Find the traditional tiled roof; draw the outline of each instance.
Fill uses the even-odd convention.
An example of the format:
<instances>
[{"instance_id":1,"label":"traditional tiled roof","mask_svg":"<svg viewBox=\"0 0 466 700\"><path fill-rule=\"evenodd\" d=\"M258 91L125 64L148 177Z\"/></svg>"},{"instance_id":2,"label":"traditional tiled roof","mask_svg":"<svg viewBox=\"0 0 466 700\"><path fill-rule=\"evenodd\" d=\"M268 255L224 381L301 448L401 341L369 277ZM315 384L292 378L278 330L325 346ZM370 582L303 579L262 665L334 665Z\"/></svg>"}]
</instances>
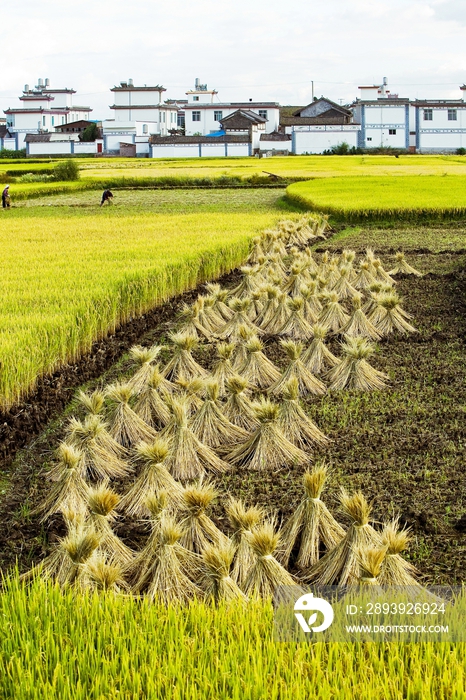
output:
<instances>
[{"instance_id":1,"label":"traditional tiled roof","mask_svg":"<svg viewBox=\"0 0 466 700\"><path fill-rule=\"evenodd\" d=\"M261 134L260 137L260 141L288 141L292 139L291 134L286 134L279 132L270 132L272 133L265 134Z\"/></svg>"},{"instance_id":2,"label":"traditional tiled roof","mask_svg":"<svg viewBox=\"0 0 466 700\"><path fill-rule=\"evenodd\" d=\"M318 104L323 103L330 105L331 109L325 111L331 111L343 114L347 116L351 116L352 114L351 110L341 106L331 100L327 98L320 98L309 104L304 107L299 108L294 112L292 116L301 116L301 112Z\"/></svg>"},{"instance_id":3,"label":"traditional tiled roof","mask_svg":"<svg viewBox=\"0 0 466 700\"><path fill-rule=\"evenodd\" d=\"M188 109L199 109L200 106L204 109L214 109L216 110L224 108L232 108L249 110L253 108L255 109L279 109L280 105L276 102L245 102L213 103L209 102L209 103L194 102L186 105L184 108Z\"/></svg>"},{"instance_id":4,"label":"traditional tiled roof","mask_svg":"<svg viewBox=\"0 0 466 700\"><path fill-rule=\"evenodd\" d=\"M238 110L221 119L220 122L223 128L232 129L249 129L252 125L265 124L268 120L255 113L247 110Z\"/></svg>"},{"instance_id":5,"label":"traditional tiled roof","mask_svg":"<svg viewBox=\"0 0 466 700\"><path fill-rule=\"evenodd\" d=\"M146 86L142 87L140 86L124 85L120 85L110 89L110 91L115 92L125 92L130 91L134 92L141 91L156 91L161 92L167 89L160 85L154 86Z\"/></svg>"},{"instance_id":6,"label":"traditional tiled roof","mask_svg":"<svg viewBox=\"0 0 466 700\"><path fill-rule=\"evenodd\" d=\"M466 108L466 102L459 100L421 100L417 99L411 102L412 105L424 108L432 108L434 107L439 108Z\"/></svg>"},{"instance_id":7,"label":"traditional tiled roof","mask_svg":"<svg viewBox=\"0 0 466 700\"><path fill-rule=\"evenodd\" d=\"M224 135L216 137L208 136L164 136L152 135L149 140L150 143L154 145L170 145L177 144L181 145L198 144L208 144L212 145L216 143L248 143L249 141L248 137L237 135Z\"/></svg>"},{"instance_id":8,"label":"traditional tiled roof","mask_svg":"<svg viewBox=\"0 0 466 700\"><path fill-rule=\"evenodd\" d=\"M0 125L0 139L7 138L10 136L10 133L5 125Z\"/></svg>"},{"instance_id":9,"label":"traditional tiled roof","mask_svg":"<svg viewBox=\"0 0 466 700\"><path fill-rule=\"evenodd\" d=\"M26 134L25 141L27 143L46 143L51 141L51 138L52 134L50 133L44 133L42 134Z\"/></svg>"},{"instance_id":10,"label":"traditional tiled roof","mask_svg":"<svg viewBox=\"0 0 466 700\"><path fill-rule=\"evenodd\" d=\"M285 117L281 118L280 123L281 126L296 126L301 125L305 126L316 125L343 125L348 124L348 117L341 115L327 115L325 113L318 117Z\"/></svg>"}]
</instances>

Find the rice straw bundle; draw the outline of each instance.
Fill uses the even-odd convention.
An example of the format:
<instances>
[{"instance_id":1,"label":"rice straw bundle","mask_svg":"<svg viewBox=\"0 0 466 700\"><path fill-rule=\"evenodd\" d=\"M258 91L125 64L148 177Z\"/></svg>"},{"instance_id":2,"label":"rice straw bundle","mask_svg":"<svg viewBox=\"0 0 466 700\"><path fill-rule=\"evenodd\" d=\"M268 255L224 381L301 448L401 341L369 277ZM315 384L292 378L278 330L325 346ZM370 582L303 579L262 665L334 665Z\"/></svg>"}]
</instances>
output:
<instances>
[{"instance_id":1,"label":"rice straw bundle","mask_svg":"<svg viewBox=\"0 0 466 700\"><path fill-rule=\"evenodd\" d=\"M319 429L306 414L299 403L299 394L297 378L293 377L283 386L282 399L279 409L279 417L278 424L283 435L296 446L304 450L310 449L314 444L324 444L330 441Z\"/></svg>"},{"instance_id":2,"label":"rice straw bundle","mask_svg":"<svg viewBox=\"0 0 466 700\"><path fill-rule=\"evenodd\" d=\"M170 507L167 493L164 490L157 493L148 493L145 500L145 505L147 509L150 528L150 534L144 546L140 551L136 552L133 560L129 567L125 568L125 574L134 585L141 576L141 573L147 569L148 565L152 560L160 539L160 526L165 516L169 514Z\"/></svg>"},{"instance_id":3,"label":"rice straw bundle","mask_svg":"<svg viewBox=\"0 0 466 700\"><path fill-rule=\"evenodd\" d=\"M271 284L266 284L263 288L265 295L265 301L262 310L256 317L255 324L261 328L265 328L275 313L278 303L278 299L280 292L279 288Z\"/></svg>"},{"instance_id":4,"label":"rice straw bundle","mask_svg":"<svg viewBox=\"0 0 466 700\"><path fill-rule=\"evenodd\" d=\"M234 554L234 549L230 543L213 546L208 545L202 553L203 569L203 587L207 601L212 600L217 604L221 601L241 600L247 603L247 598L230 575L230 569Z\"/></svg>"},{"instance_id":5,"label":"rice straw bundle","mask_svg":"<svg viewBox=\"0 0 466 700\"><path fill-rule=\"evenodd\" d=\"M276 335L287 336L294 340L308 340L312 335L311 326L304 316L304 299L300 296L296 296L287 300L287 305L289 312L288 318L282 327L278 331Z\"/></svg>"},{"instance_id":6,"label":"rice straw bundle","mask_svg":"<svg viewBox=\"0 0 466 700\"><path fill-rule=\"evenodd\" d=\"M247 537L264 518L264 514L263 510L255 506L247 509L241 500L231 498L226 506L226 510L230 524L233 530L232 543L235 549L234 563L231 575L234 581L242 588L244 584L250 569L255 559Z\"/></svg>"},{"instance_id":7,"label":"rice straw bundle","mask_svg":"<svg viewBox=\"0 0 466 700\"><path fill-rule=\"evenodd\" d=\"M211 329L204 327L201 322L199 317L200 313L200 308L203 302L198 299L191 305L184 303L183 304L179 312L179 317L180 321L177 325L177 332L198 338L199 338L199 334L208 340L211 338L212 333Z\"/></svg>"},{"instance_id":8,"label":"rice straw bundle","mask_svg":"<svg viewBox=\"0 0 466 700\"><path fill-rule=\"evenodd\" d=\"M327 327L320 324L314 324L311 328L313 336L311 343L301 356L301 360L303 364L312 374L316 375L323 374L327 369L336 366L339 361L327 347L324 341L327 334Z\"/></svg>"},{"instance_id":9,"label":"rice straw bundle","mask_svg":"<svg viewBox=\"0 0 466 700\"><path fill-rule=\"evenodd\" d=\"M243 366L247 359L247 351L245 347L246 342L255 335L253 330L243 325L240 325L238 331L238 335L236 339L235 348L231 361L232 365L236 372L238 372L239 368Z\"/></svg>"},{"instance_id":10,"label":"rice straw bundle","mask_svg":"<svg viewBox=\"0 0 466 700\"><path fill-rule=\"evenodd\" d=\"M208 374L205 369L198 364L192 356L192 351L198 344L198 338L184 333L170 333L169 337L172 344L174 353L172 358L164 368L162 372L165 378L172 381L181 376L188 380L192 379L205 378Z\"/></svg>"},{"instance_id":11,"label":"rice straw bundle","mask_svg":"<svg viewBox=\"0 0 466 700\"><path fill-rule=\"evenodd\" d=\"M405 550L410 540L409 530L405 529L399 529L399 519L396 518L386 524L381 534L382 543L386 548L386 555L383 562L379 576L379 583L382 585L394 586L421 587L416 578L420 574L415 566L400 555Z\"/></svg>"},{"instance_id":12,"label":"rice straw bundle","mask_svg":"<svg viewBox=\"0 0 466 700\"><path fill-rule=\"evenodd\" d=\"M180 542L185 548L199 554L210 544L224 546L229 544L229 539L220 531L207 514L207 510L218 494L211 483L199 483L186 487L183 493L183 504L180 511L180 522L183 532Z\"/></svg>"},{"instance_id":13,"label":"rice straw bundle","mask_svg":"<svg viewBox=\"0 0 466 700\"><path fill-rule=\"evenodd\" d=\"M279 544L279 535L275 533L272 523L265 523L257 526L252 532L245 535L253 553L254 560L244 584L244 593L249 597L254 598L271 599L275 594L275 600L288 599L289 591L280 591L281 587L294 587L298 593L300 589L296 584L295 580L283 567L273 555Z\"/></svg>"},{"instance_id":14,"label":"rice straw bundle","mask_svg":"<svg viewBox=\"0 0 466 700\"><path fill-rule=\"evenodd\" d=\"M317 291L317 284L315 281L311 281L308 285L301 285L300 290L300 295L303 300L303 314L306 320L311 324L315 323L322 310L322 306L318 298Z\"/></svg>"},{"instance_id":15,"label":"rice straw bundle","mask_svg":"<svg viewBox=\"0 0 466 700\"><path fill-rule=\"evenodd\" d=\"M129 585L124 581L121 567L117 564L108 562L102 554L98 554L85 563L83 574L80 580L80 584L82 588L98 591L113 591L114 593L129 592Z\"/></svg>"},{"instance_id":16,"label":"rice straw bundle","mask_svg":"<svg viewBox=\"0 0 466 700\"><path fill-rule=\"evenodd\" d=\"M262 310L263 306L263 298L264 294L263 290L263 286L261 286L249 296L251 303L248 315L249 319L254 322L255 320Z\"/></svg>"},{"instance_id":17,"label":"rice straw bundle","mask_svg":"<svg viewBox=\"0 0 466 700\"><path fill-rule=\"evenodd\" d=\"M155 542L151 558L145 562L141 562L141 569L134 590L139 591L146 589L147 598L159 601L167 605L178 602L186 603L196 597L201 595L201 591L190 578L193 559L193 555L185 550L179 543L183 531L179 524L171 517L166 515L161 520L157 543Z\"/></svg>"},{"instance_id":18,"label":"rice straw bundle","mask_svg":"<svg viewBox=\"0 0 466 700\"><path fill-rule=\"evenodd\" d=\"M369 523L371 509L363 494L359 491L350 496L346 491L342 490L341 497L341 511L350 518L351 523L345 535L335 547L319 560L317 564L304 572L302 578L307 583L314 583L318 585L337 585L343 587L357 582L359 578L359 563L356 553L357 548L362 546L381 547L381 540L380 536Z\"/></svg>"},{"instance_id":19,"label":"rice straw bundle","mask_svg":"<svg viewBox=\"0 0 466 700\"><path fill-rule=\"evenodd\" d=\"M389 284L392 288L396 284L392 277L390 273L386 272L382 265L381 260L377 258L373 260L372 265L374 272L374 276L376 280L381 282L385 284Z\"/></svg>"},{"instance_id":20,"label":"rice straw bundle","mask_svg":"<svg viewBox=\"0 0 466 700\"><path fill-rule=\"evenodd\" d=\"M301 569L306 569L315 565L319 560L322 543L328 552L334 549L346 534L343 529L336 521L320 498L327 476L327 468L322 465L314 467L311 472L307 471L303 477L305 497L294 512L285 525L281 533L282 548L278 559L286 567L293 549L298 543L299 547L295 565Z\"/></svg>"},{"instance_id":21,"label":"rice straw bundle","mask_svg":"<svg viewBox=\"0 0 466 700\"><path fill-rule=\"evenodd\" d=\"M263 352L264 347L261 341L257 336L253 335L247 341L244 345L246 353L246 359L244 364L238 369L238 373L249 382L252 387L256 387L261 390L267 389L280 378L280 372L276 366L269 360Z\"/></svg>"},{"instance_id":22,"label":"rice straw bundle","mask_svg":"<svg viewBox=\"0 0 466 700\"><path fill-rule=\"evenodd\" d=\"M337 294L340 300L344 300L354 296L357 292L350 282L350 276L351 270L348 266L344 266L339 269L340 276L335 283L331 285L331 291Z\"/></svg>"},{"instance_id":23,"label":"rice straw bundle","mask_svg":"<svg viewBox=\"0 0 466 700\"><path fill-rule=\"evenodd\" d=\"M192 419L190 426L193 433L202 443L212 448L223 451L225 447L247 439L248 435L246 431L230 422L222 412L218 399L219 395L219 390L218 383L212 379L205 382L206 398L201 406Z\"/></svg>"},{"instance_id":24,"label":"rice straw bundle","mask_svg":"<svg viewBox=\"0 0 466 700\"><path fill-rule=\"evenodd\" d=\"M329 390L353 389L366 391L382 389L386 384L388 377L386 374L375 369L368 363L366 358L370 357L374 351L374 345L364 338L357 337L357 338L346 337L345 341L342 345L343 358L340 363L328 372L327 378L330 383Z\"/></svg>"},{"instance_id":25,"label":"rice straw bundle","mask_svg":"<svg viewBox=\"0 0 466 700\"><path fill-rule=\"evenodd\" d=\"M148 425L156 430L158 430L166 426L170 418L170 414L167 405L168 396L175 390L175 386L166 380L161 373L158 366L152 368L145 386L139 394L134 407L134 412ZM169 385L169 391L165 388Z\"/></svg>"},{"instance_id":26,"label":"rice straw bundle","mask_svg":"<svg viewBox=\"0 0 466 700\"><path fill-rule=\"evenodd\" d=\"M204 310L205 318L213 332L214 333L220 328L224 325L225 321L223 317L219 314L217 312L215 308L217 299L214 295L203 296L204 304Z\"/></svg>"},{"instance_id":27,"label":"rice straw bundle","mask_svg":"<svg viewBox=\"0 0 466 700\"><path fill-rule=\"evenodd\" d=\"M364 291L370 288L371 285L376 281L374 276L371 272L371 267L368 261L362 260L359 265L359 270L353 283L354 288L359 291Z\"/></svg>"},{"instance_id":28,"label":"rice straw bundle","mask_svg":"<svg viewBox=\"0 0 466 700\"><path fill-rule=\"evenodd\" d=\"M237 374L233 366L233 354L236 347L234 343L218 343L216 347L217 356L213 363L212 376L218 384L219 394L221 397L225 396L225 384L226 380Z\"/></svg>"},{"instance_id":29,"label":"rice straw bundle","mask_svg":"<svg viewBox=\"0 0 466 700\"><path fill-rule=\"evenodd\" d=\"M241 299L251 296L252 293L257 290L258 284L256 275L258 270L258 265L254 265L252 266L244 266L239 269L242 275L240 283L234 288L230 290L229 295L236 298Z\"/></svg>"},{"instance_id":30,"label":"rice straw bundle","mask_svg":"<svg viewBox=\"0 0 466 700\"><path fill-rule=\"evenodd\" d=\"M105 483L93 488L89 489L87 504L89 512L89 521L95 530L101 538L99 547L100 551L104 552L110 563L117 563L124 569L131 563L134 557L134 551L127 547L123 542L113 531L111 525L116 519L117 515L115 510L120 500L120 496L115 492L108 488Z\"/></svg>"},{"instance_id":31,"label":"rice straw bundle","mask_svg":"<svg viewBox=\"0 0 466 700\"><path fill-rule=\"evenodd\" d=\"M107 430L107 426L99 415L88 415L83 422L74 418L70 419L67 429L67 435L66 442L81 451L83 460L82 467L86 475L99 479L124 477L131 469L130 465L124 461L128 453L121 445L114 440Z\"/></svg>"},{"instance_id":32,"label":"rice straw bundle","mask_svg":"<svg viewBox=\"0 0 466 700\"><path fill-rule=\"evenodd\" d=\"M289 296L293 297L300 295L300 288L305 281L306 281L306 277L304 273L304 264L302 263L294 262L291 267L289 276L286 282L282 287L282 291Z\"/></svg>"},{"instance_id":33,"label":"rice straw bundle","mask_svg":"<svg viewBox=\"0 0 466 700\"><path fill-rule=\"evenodd\" d=\"M291 378L295 377L297 380L300 394L304 394L323 395L326 391L325 385L311 373L303 363L301 359L303 348L303 344L299 342L281 340L280 343L287 355L289 361L281 377L270 387L269 392L274 395L278 395L282 393L284 387Z\"/></svg>"},{"instance_id":34,"label":"rice straw bundle","mask_svg":"<svg viewBox=\"0 0 466 700\"><path fill-rule=\"evenodd\" d=\"M153 493L166 492L169 505L175 509L179 508L183 501L183 486L174 479L165 466L165 462L169 449L168 442L159 437L152 443L140 442L136 447L136 453L135 464L142 467L139 475L129 490L120 500L119 509L125 511L128 516L144 517L148 515L147 497Z\"/></svg>"},{"instance_id":35,"label":"rice straw bundle","mask_svg":"<svg viewBox=\"0 0 466 700\"><path fill-rule=\"evenodd\" d=\"M386 547L377 547L365 545L360 545L355 548L356 558L359 564L359 575L357 583L361 586L376 586L380 588L379 577L387 549Z\"/></svg>"},{"instance_id":36,"label":"rice straw bundle","mask_svg":"<svg viewBox=\"0 0 466 700\"><path fill-rule=\"evenodd\" d=\"M422 274L410 265L408 263L405 258L405 254L399 250L396 254L396 262L394 268L387 273L390 275L405 274L418 276L422 276Z\"/></svg>"},{"instance_id":37,"label":"rice straw bundle","mask_svg":"<svg viewBox=\"0 0 466 700\"><path fill-rule=\"evenodd\" d=\"M216 334L217 337L223 340L229 340L232 342L236 342L240 336L240 327L245 326L250 331L257 334L262 334L262 331L253 324L248 317L248 313L251 305L251 300L248 296L241 299L234 297L229 301L229 305L234 314L230 320L226 322L224 326L220 328Z\"/></svg>"},{"instance_id":38,"label":"rice straw bundle","mask_svg":"<svg viewBox=\"0 0 466 700\"><path fill-rule=\"evenodd\" d=\"M252 403L247 397L246 393L248 392L249 384L248 380L238 375L236 375L229 379L226 383L227 400L223 410L224 414L230 422L242 428L248 432L252 431L259 426L259 422L256 417Z\"/></svg>"},{"instance_id":39,"label":"rice straw bundle","mask_svg":"<svg viewBox=\"0 0 466 700\"><path fill-rule=\"evenodd\" d=\"M156 436L156 431L141 419L130 406L130 402L134 395L134 392L129 384L116 383L107 387L106 396L110 403L109 412L109 432L116 442L125 447L130 447L142 440L153 441Z\"/></svg>"},{"instance_id":40,"label":"rice straw bundle","mask_svg":"<svg viewBox=\"0 0 466 700\"><path fill-rule=\"evenodd\" d=\"M232 465L247 465L250 469L262 471L266 470L271 471L295 464L303 464L310 461L309 456L304 452L295 446L285 437L280 429L278 421L279 415L279 406L262 397L259 401L252 404L260 425L247 440L233 448L227 458Z\"/></svg>"},{"instance_id":41,"label":"rice straw bundle","mask_svg":"<svg viewBox=\"0 0 466 700\"><path fill-rule=\"evenodd\" d=\"M229 292L227 289L222 289L219 284L208 283L205 285L210 297L211 295L215 300L213 307L217 314L222 318L224 322L230 320L234 312L227 306L226 302Z\"/></svg>"},{"instance_id":42,"label":"rice straw bundle","mask_svg":"<svg viewBox=\"0 0 466 700\"><path fill-rule=\"evenodd\" d=\"M288 319L290 314L289 315L288 303L289 299L285 293L279 292L274 314L270 319L267 324L263 323L261 327L267 335L275 335L280 331Z\"/></svg>"},{"instance_id":43,"label":"rice straw bundle","mask_svg":"<svg viewBox=\"0 0 466 700\"><path fill-rule=\"evenodd\" d=\"M186 404L188 415L192 415L202 407L205 394L205 387L204 380L199 378L190 380L187 380L181 376L176 381L176 385L180 393L176 396L186 402ZM166 398L166 404L171 412L171 398Z\"/></svg>"},{"instance_id":44,"label":"rice straw bundle","mask_svg":"<svg viewBox=\"0 0 466 700\"><path fill-rule=\"evenodd\" d=\"M381 293L373 296L376 306L371 316L371 321L378 330L381 335L385 336L398 330L401 334L415 333L416 329L407 321L413 317L401 308L401 302L400 297L394 292L389 293Z\"/></svg>"},{"instance_id":45,"label":"rice straw bundle","mask_svg":"<svg viewBox=\"0 0 466 700\"><path fill-rule=\"evenodd\" d=\"M83 456L80 450L66 443L61 443L57 450L57 462L48 473L48 477L52 480L53 484L50 488L45 500L35 512L44 512L41 522L45 520L55 513L65 510L71 510L75 512L85 512L88 487L84 477L86 471L83 465Z\"/></svg>"},{"instance_id":46,"label":"rice straw bundle","mask_svg":"<svg viewBox=\"0 0 466 700\"><path fill-rule=\"evenodd\" d=\"M101 535L91 527L87 526L80 526L75 529L71 529L67 536L60 541L57 553L62 561L62 564L54 576L52 572L48 572L52 575L59 585L63 586L66 584L76 584L85 572L84 564L88 564L95 554L97 549L101 543ZM45 573L47 567L43 567L41 571Z\"/></svg>"},{"instance_id":47,"label":"rice straw bundle","mask_svg":"<svg viewBox=\"0 0 466 700\"><path fill-rule=\"evenodd\" d=\"M77 395L77 399L79 403L83 406L87 414L97 415L102 413L104 405L105 397L104 393L100 391L96 390L92 394L88 395L84 391L80 390Z\"/></svg>"},{"instance_id":48,"label":"rice straw bundle","mask_svg":"<svg viewBox=\"0 0 466 700\"><path fill-rule=\"evenodd\" d=\"M264 251L262 247L262 241L261 237L255 237L253 240L253 247L248 257L248 262L252 264L257 263L260 257L264 256Z\"/></svg>"},{"instance_id":49,"label":"rice straw bundle","mask_svg":"<svg viewBox=\"0 0 466 700\"><path fill-rule=\"evenodd\" d=\"M163 348L163 346L155 345L149 348L145 348L140 346L133 346L129 352L130 359L137 372L128 380L127 384L133 391L137 395L145 387L153 369L153 364Z\"/></svg>"},{"instance_id":50,"label":"rice straw bundle","mask_svg":"<svg viewBox=\"0 0 466 700\"><path fill-rule=\"evenodd\" d=\"M381 335L377 329L367 317L362 309L362 295L356 292L352 299L352 306L353 308L348 322L341 328L339 332L347 336L354 337L360 336L374 340L380 339Z\"/></svg>"},{"instance_id":51,"label":"rice straw bundle","mask_svg":"<svg viewBox=\"0 0 466 700\"><path fill-rule=\"evenodd\" d=\"M343 326L349 322L349 316L340 303L338 295L336 292L331 291L321 295L323 305L323 309L318 318L318 323L325 326L334 333L338 333Z\"/></svg>"},{"instance_id":52,"label":"rice straw bundle","mask_svg":"<svg viewBox=\"0 0 466 700\"><path fill-rule=\"evenodd\" d=\"M174 399L170 403L171 417L170 422L162 432L160 436L169 440L169 451L165 465L174 478L183 481L195 479L204 475L207 470L217 474L227 471L230 466L223 461L207 446L201 443L196 437L188 425L188 413L186 400Z\"/></svg>"}]
</instances>

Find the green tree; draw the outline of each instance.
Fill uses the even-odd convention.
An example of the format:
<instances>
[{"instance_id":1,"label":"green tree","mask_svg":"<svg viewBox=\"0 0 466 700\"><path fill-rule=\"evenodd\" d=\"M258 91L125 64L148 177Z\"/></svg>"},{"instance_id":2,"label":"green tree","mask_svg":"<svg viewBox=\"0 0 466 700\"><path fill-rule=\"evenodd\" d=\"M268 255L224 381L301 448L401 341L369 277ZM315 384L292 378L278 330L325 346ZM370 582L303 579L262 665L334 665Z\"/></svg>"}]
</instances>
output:
<instances>
[{"instance_id":1,"label":"green tree","mask_svg":"<svg viewBox=\"0 0 466 700\"><path fill-rule=\"evenodd\" d=\"M89 142L94 142L99 136L99 130L96 123L91 123L83 130L79 137L80 141Z\"/></svg>"},{"instance_id":2,"label":"green tree","mask_svg":"<svg viewBox=\"0 0 466 700\"><path fill-rule=\"evenodd\" d=\"M71 159L67 159L69 160L61 161L53 168L53 179L57 181L74 181L80 178L79 168L77 162Z\"/></svg>"}]
</instances>

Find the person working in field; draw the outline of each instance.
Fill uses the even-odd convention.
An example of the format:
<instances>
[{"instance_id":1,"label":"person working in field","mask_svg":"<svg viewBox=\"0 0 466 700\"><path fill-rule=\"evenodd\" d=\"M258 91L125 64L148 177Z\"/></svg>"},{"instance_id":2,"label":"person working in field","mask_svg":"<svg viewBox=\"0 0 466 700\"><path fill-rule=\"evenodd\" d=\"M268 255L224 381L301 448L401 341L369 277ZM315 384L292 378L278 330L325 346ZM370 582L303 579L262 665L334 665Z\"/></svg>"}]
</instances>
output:
<instances>
[{"instance_id":1,"label":"person working in field","mask_svg":"<svg viewBox=\"0 0 466 700\"><path fill-rule=\"evenodd\" d=\"M9 185L7 185L4 189L2 193L2 207L5 208L10 208L10 200L9 189Z\"/></svg>"},{"instance_id":2,"label":"person working in field","mask_svg":"<svg viewBox=\"0 0 466 700\"><path fill-rule=\"evenodd\" d=\"M111 191L109 189L105 189L103 193L100 205L101 207L106 203L111 204L113 199L113 195Z\"/></svg>"}]
</instances>

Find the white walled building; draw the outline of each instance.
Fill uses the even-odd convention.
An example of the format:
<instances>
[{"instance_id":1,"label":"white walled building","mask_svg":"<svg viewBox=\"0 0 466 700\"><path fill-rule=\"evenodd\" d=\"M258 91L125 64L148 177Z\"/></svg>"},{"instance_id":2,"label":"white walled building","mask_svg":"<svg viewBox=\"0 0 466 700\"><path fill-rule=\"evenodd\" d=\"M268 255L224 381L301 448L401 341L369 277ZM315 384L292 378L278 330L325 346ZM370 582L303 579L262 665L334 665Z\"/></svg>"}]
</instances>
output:
<instances>
[{"instance_id":1,"label":"white walled building","mask_svg":"<svg viewBox=\"0 0 466 700\"><path fill-rule=\"evenodd\" d=\"M464 84L460 89L462 93L462 100L417 100L411 104L413 113L414 133L413 145L418 153L454 152L459 148L466 148L466 88Z\"/></svg>"},{"instance_id":2,"label":"white walled building","mask_svg":"<svg viewBox=\"0 0 466 700\"><path fill-rule=\"evenodd\" d=\"M353 116L352 111L335 103L327 98L321 97L308 105L295 111L292 115L281 119L281 126L285 133L291 135L290 151L297 155L308 154L320 154L344 142L351 147L357 147L361 126Z\"/></svg>"},{"instance_id":3,"label":"white walled building","mask_svg":"<svg viewBox=\"0 0 466 700\"><path fill-rule=\"evenodd\" d=\"M387 81L385 77L381 86L360 86L361 97L352 106L355 121L361 124L357 145L361 148L369 148L390 147L400 149L408 149L410 145L410 98L401 98L397 95L393 95L387 87Z\"/></svg>"},{"instance_id":4,"label":"white walled building","mask_svg":"<svg viewBox=\"0 0 466 700\"><path fill-rule=\"evenodd\" d=\"M73 106L73 96L77 91L67 88L59 89L51 88L49 79L40 79L34 89L30 89L29 85L25 85L22 96L18 97L22 107L8 109L4 111L7 117L7 128L15 140L15 149L22 149L25 145L25 137L27 133L36 133L53 132L56 126L79 120L89 120L91 108L87 106Z\"/></svg>"},{"instance_id":5,"label":"white walled building","mask_svg":"<svg viewBox=\"0 0 466 700\"><path fill-rule=\"evenodd\" d=\"M110 90L114 95L114 104L110 107L114 113L114 118L103 122L104 151L108 153L120 153L120 143L129 144L136 144L136 155L149 155L149 135L168 135L171 129L177 129L177 109L175 105L162 102L162 93L166 91L161 85L136 87L130 78L127 82L121 82L120 86L116 86Z\"/></svg>"}]
</instances>

